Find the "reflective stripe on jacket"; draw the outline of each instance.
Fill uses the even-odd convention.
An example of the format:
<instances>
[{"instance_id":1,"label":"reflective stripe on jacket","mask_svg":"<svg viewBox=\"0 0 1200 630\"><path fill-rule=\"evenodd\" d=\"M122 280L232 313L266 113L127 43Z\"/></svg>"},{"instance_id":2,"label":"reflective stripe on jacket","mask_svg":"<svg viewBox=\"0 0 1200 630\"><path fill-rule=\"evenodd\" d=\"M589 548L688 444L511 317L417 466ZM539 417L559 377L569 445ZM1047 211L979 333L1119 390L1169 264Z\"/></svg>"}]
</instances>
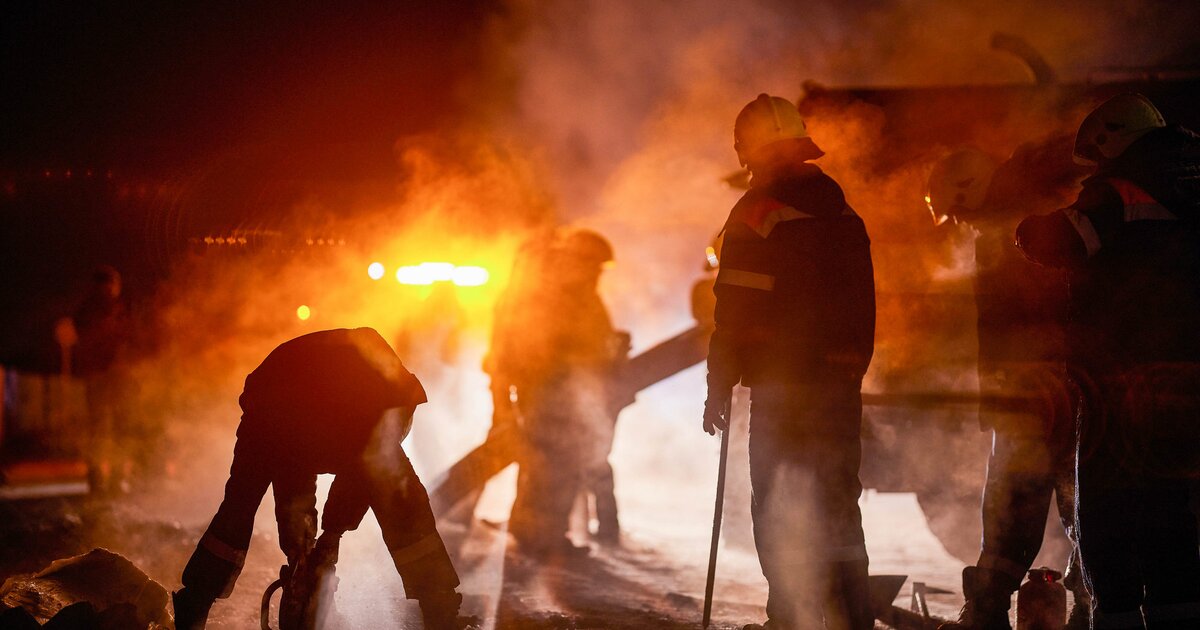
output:
<instances>
[{"instance_id":1,"label":"reflective stripe on jacket","mask_svg":"<svg viewBox=\"0 0 1200 630\"><path fill-rule=\"evenodd\" d=\"M751 387L758 383L809 381L833 378L862 378L873 350L875 316L874 285L868 237L862 221L847 203L836 183L813 165L779 182L751 189L734 208L726 225L721 265L714 289L717 298L716 329L710 345L709 370L710 387L731 387L739 381Z\"/></svg>"}]
</instances>

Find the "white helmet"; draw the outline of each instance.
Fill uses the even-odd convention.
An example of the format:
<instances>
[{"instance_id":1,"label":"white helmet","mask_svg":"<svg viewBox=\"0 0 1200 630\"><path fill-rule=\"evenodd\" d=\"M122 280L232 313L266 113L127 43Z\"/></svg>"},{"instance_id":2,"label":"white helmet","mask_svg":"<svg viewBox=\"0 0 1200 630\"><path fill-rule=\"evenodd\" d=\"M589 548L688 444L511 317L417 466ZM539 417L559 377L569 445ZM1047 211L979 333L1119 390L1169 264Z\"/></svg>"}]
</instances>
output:
<instances>
[{"instance_id":1,"label":"white helmet","mask_svg":"<svg viewBox=\"0 0 1200 630\"><path fill-rule=\"evenodd\" d=\"M1113 97L1092 111L1081 123L1074 145L1073 156L1076 163L1087 165L1097 164L1101 159L1111 160L1119 156L1134 142L1153 129L1165 127L1165 122L1161 113L1145 96L1135 93L1125 93Z\"/></svg>"},{"instance_id":2,"label":"white helmet","mask_svg":"<svg viewBox=\"0 0 1200 630\"><path fill-rule=\"evenodd\" d=\"M940 225L952 218L955 222L968 220L981 209L989 186L999 163L991 156L974 147L966 147L955 151L944 157L935 164L929 178L926 203L936 225Z\"/></svg>"},{"instance_id":3,"label":"white helmet","mask_svg":"<svg viewBox=\"0 0 1200 630\"><path fill-rule=\"evenodd\" d=\"M741 165L745 166L759 150L774 143L784 141L797 141L802 148L803 159L814 159L824 154L809 137L805 123L796 106L786 99L763 93L743 108L736 118L734 132L735 142L734 147Z\"/></svg>"}]
</instances>

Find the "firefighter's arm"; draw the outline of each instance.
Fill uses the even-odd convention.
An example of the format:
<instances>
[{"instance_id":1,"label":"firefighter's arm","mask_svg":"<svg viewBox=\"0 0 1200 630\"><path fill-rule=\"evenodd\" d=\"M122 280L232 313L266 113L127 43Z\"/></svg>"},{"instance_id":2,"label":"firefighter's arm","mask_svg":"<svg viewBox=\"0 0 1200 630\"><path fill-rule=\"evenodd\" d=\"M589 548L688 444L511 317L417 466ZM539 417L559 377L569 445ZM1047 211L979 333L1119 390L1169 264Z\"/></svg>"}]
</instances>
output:
<instances>
[{"instance_id":1,"label":"firefighter's arm","mask_svg":"<svg viewBox=\"0 0 1200 630\"><path fill-rule=\"evenodd\" d=\"M721 270L714 290L717 300L715 315L715 328L711 338L707 363L708 372L707 376L708 394L705 403L703 429L710 434L728 428L728 420L725 416L725 410L732 397L732 389L742 378L739 347L744 343L745 331L751 324L754 310L761 310L761 306L753 293L761 290L738 285L728 281L731 270L726 268ZM736 278L738 273L733 270L732 275Z\"/></svg>"},{"instance_id":2,"label":"firefighter's arm","mask_svg":"<svg viewBox=\"0 0 1200 630\"><path fill-rule=\"evenodd\" d=\"M1085 187L1073 205L1045 215L1036 215L1025 218L1018 226L1016 233L1016 244L1030 261L1043 265L1058 268L1077 267L1101 250L1113 238L1123 219L1123 209L1120 197L1108 184L1099 183Z\"/></svg>"},{"instance_id":3,"label":"firefighter's arm","mask_svg":"<svg viewBox=\"0 0 1200 630\"><path fill-rule=\"evenodd\" d=\"M708 369L707 380L707 397L705 401L703 419L703 429L712 436L718 430L725 430L728 426L728 420L725 416L725 411L732 396L732 389L740 379L740 370L737 365L737 355L729 329L718 325L711 338L707 365Z\"/></svg>"}]
</instances>

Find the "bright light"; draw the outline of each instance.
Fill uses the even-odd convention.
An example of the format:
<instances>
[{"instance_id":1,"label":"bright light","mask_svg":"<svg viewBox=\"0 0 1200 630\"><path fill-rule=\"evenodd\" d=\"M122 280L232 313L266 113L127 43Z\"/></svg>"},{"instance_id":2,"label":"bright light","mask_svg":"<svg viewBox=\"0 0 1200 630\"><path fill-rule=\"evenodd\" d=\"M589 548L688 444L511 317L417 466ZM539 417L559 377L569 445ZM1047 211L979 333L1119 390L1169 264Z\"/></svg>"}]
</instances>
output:
<instances>
[{"instance_id":1,"label":"bright light","mask_svg":"<svg viewBox=\"0 0 1200 630\"><path fill-rule=\"evenodd\" d=\"M432 284L433 280L428 277L419 266L402 266L396 270L396 278L401 284L412 285L427 285Z\"/></svg>"},{"instance_id":2,"label":"bright light","mask_svg":"<svg viewBox=\"0 0 1200 630\"><path fill-rule=\"evenodd\" d=\"M385 269L383 264L379 262L373 262L368 267L367 272L369 277L373 280L379 280L385 275Z\"/></svg>"},{"instance_id":3,"label":"bright light","mask_svg":"<svg viewBox=\"0 0 1200 630\"><path fill-rule=\"evenodd\" d=\"M487 270L481 267L475 266L461 266L455 268L452 276L452 280L455 285L467 287L472 286L481 286L487 283L489 278L489 274Z\"/></svg>"},{"instance_id":4,"label":"bright light","mask_svg":"<svg viewBox=\"0 0 1200 630\"><path fill-rule=\"evenodd\" d=\"M705 252L707 260L711 268L716 269L719 265L719 260L714 247L710 246L705 248Z\"/></svg>"},{"instance_id":5,"label":"bright light","mask_svg":"<svg viewBox=\"0 0 1200 630\"><path fill-rule=\"evenodd\" d=\"M418 265L428 276L432 281L448 281L452 279L456 267L452 263L438 262L425 262Z\"/></svg>"},{"instance_id":6,"label":"bright light","mask_svg":"<svg viewBox=\"0 0 1200 630\"><path fill-rule=\"evenodd\" d=\"M296 311L296 315L300 320L304 321L309 319L311 315L311 309L306 305L300 305Z\"/></svg>"},{"instance_id":7,"label":"bright light","mask_svg":"<svg viewBox=\"0 0 1200 630\"><path fill-rule=\"evenodd\" d=\"M404 266L398 269L396 275L398 281L403 284L420 285L429 285L435 282L453 280L456 268L453 264L444 262L425 262L415 266Z\"/></svg>"}]
</instances>

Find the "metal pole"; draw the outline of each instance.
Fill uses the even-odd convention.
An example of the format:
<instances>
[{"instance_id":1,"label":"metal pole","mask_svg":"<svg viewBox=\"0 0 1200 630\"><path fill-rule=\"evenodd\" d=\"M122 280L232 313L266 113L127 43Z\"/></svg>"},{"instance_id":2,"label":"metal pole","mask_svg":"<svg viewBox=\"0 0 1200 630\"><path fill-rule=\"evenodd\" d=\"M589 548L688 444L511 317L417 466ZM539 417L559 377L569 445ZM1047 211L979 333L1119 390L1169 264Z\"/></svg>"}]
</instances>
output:
<instances>
[{"instance_id":1,"label":"metal pole","mask_svg":"<svg viewBox=\"0 0 1200 630\"><path fill-rule=\"evenodd\" d=\"M729 445L729 432L732 427L731 408L732 396L725 406L725 418L728 425L722 433L719 465L712 534L705 594L702 627L707 630L710 623L713 598L718 547L723 514L724 493Z\"/></svg>"}]
</instances>

